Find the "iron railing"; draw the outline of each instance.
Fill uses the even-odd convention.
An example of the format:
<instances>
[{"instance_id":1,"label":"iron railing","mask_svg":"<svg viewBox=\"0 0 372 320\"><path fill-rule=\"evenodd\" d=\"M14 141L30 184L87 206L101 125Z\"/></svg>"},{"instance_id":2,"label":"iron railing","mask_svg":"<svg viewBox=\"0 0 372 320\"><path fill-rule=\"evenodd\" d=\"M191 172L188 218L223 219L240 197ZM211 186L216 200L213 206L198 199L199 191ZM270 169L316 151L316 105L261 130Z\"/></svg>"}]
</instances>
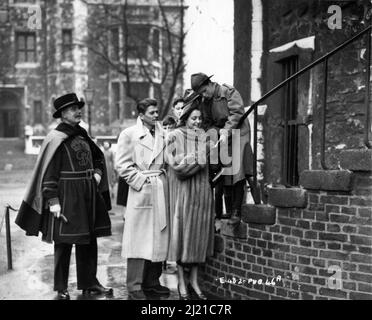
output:
<instances>
[{"instance_id":1,"label":"iron railing","mask_svg":"<svg viewBox=\"0 0 372 320\"><path fill-rule=\"evenodd\" d=\"M16 212L19 210L14 208L8 204L5 208L5 212L2 221L0 225L0 233L1 231L3 226L4 218L5 220L6 236L6 240L7 258L8 270L12 270L13 269L12 258L11 238L10 219L10 212L11 210Z\"/></svg>"},{"instance_id":2,"label":"iron railing","mask_svg":"<svg viewBox=\"0 0 372 320\"><path fill-rule=\"evenodd\" d=\"M255 183L257 183L257 107L265 100L290 82L314 67L322 63L325 77L324 82L323 99L321 117L321 142L320 146L321 158L321 165L324 170L328 170L325 161L325 141L326 119L327 92L328 76L328 62L329 58L351 43L367 34L367 46L366 50L367 62L366 78L365 103L365 109L366 113L365 116L364 141L365 146L370 149L371 145L369 141L370 119L370 108L369 104L370 94L370 78L371 56L371 32L372 26L368 27L323 56L319 58L283 81L265 94L262 97L252 104L239 121L237 128L241 126L244 121L253 110L254 114L253 146L254 165L253 172Z\"/></svg>"}]
</instances>

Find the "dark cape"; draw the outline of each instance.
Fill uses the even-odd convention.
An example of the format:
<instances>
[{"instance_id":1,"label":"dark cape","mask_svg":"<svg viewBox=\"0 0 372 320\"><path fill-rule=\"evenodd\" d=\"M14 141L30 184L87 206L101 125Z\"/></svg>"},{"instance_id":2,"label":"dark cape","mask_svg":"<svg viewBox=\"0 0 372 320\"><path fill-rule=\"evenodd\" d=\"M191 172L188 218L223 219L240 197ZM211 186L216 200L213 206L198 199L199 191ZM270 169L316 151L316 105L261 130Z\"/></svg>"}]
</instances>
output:
<instances>
[{"instance_id":1,"label":"dark cape","mask_svg":"<svg viewBox=\"0 0 372 320\"><path fill-rule=\"evenodd\" d=\"M96 223L94 233L91 235L98 237L111 235L111 225L108 210L111 210L111 204L106 166L103 153L88 135L86 131L80 126L73 127L63 123L61 123L47 135L42 144L32 176L29 182L21 205L15 221L17 225L26 231L26 235L31 236L38 236L40 231L42 234L42 240L51 243L53 240L53 216L49 210L49 206L46 200L43 196L42 189L43 180L48 167L61 144L69 138L78 135L84 137L89 145L93 157L101 162L102 174L101 181L97 189L97 198L101 199L98 204L99 208L96 207Z\"/></svg>"}]
</instances>

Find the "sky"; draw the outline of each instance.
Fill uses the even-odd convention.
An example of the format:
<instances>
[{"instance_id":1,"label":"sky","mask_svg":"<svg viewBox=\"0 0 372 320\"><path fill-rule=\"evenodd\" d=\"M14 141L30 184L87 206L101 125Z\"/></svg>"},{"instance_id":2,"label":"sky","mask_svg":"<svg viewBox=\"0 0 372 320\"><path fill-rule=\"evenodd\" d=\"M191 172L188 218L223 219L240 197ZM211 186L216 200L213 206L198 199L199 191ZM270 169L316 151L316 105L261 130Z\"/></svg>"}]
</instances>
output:
<instances>
[{"instance_id":1,"label":"sky","mask_svg":"<svg viewBox=\"0 0 372 320\"><path fill-rule=\"evenodd\" d=\"M205 72L208 76L214 74L213 80L220 83L225 83L233 85L233 54L234 50L233 35L233 23L234 17L233 0L187 0L186 2L189 6L185 18L185 25L188 32L185 43L186 69L184 76L185 89L190 87L190 78L191 74L199 72Z\"/></svg>"}]
</instances>

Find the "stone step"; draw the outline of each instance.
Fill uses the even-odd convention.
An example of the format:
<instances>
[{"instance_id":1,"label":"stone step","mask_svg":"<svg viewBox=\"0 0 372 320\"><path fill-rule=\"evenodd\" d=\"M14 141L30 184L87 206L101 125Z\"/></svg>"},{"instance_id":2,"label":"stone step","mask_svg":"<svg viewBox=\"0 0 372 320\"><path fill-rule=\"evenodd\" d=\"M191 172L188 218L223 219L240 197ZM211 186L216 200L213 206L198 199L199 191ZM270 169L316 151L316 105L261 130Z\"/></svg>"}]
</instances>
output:
<instances>
[{"instance_id":1,"label":"stone step","mask_svg":"<svg viewBox=\"0 0 372 320\"><path fill-rule=\"evenodd\" d=\"M251 223L269 225L275 224L276 220L276 211L275 207L265 204L244 204L242 207L242 221L246 223Z\"/></svg>"},{"instance_id":2,"label":"stone step","mask_svg":"<svg viewBox=\"0 0 372 320\"><path fill-rule=\"evenodd\" d=\"M268 187L268 203L272 206L276 207L293 208L305 208L307 204L307 197L305 189L295 187L287 188L283 186L278 187Z\"/></svg>"},{"instance_id":3,"label":"stone step","mask_svg":"<svg viewBox=\"0 0 372 320\"><path fill-rule=\"evenodd\" d=\"M350 191L352 188L352 172L345 170L304 170L300 175L299 183L303 188L311 190L337 191Z\"/></svg>"},{"instance_id":4,"label":"stone step","mask_svg":"<svg viewBox=\"0 0 372 320\"><path fill-rule=\"evenodd\" d=\"M372 149L351 149L349 150L345 150L341 151L340 156L340 164L341 168L346 169L353 171L372 171Z\"/></svg>"},{"instance_id":5,"label":"stone step","mask_svg":"<svg viewBox=\"0 0 372 320\"><path fill-rule=\"evenodd\" d=\"M228 220L221 220L221 231L220 231L222 235L231 237L243 239L247 239L247 224L243 222L242 222L236 226L232 226L227 223Z\"/></svg>"}]
</instances>

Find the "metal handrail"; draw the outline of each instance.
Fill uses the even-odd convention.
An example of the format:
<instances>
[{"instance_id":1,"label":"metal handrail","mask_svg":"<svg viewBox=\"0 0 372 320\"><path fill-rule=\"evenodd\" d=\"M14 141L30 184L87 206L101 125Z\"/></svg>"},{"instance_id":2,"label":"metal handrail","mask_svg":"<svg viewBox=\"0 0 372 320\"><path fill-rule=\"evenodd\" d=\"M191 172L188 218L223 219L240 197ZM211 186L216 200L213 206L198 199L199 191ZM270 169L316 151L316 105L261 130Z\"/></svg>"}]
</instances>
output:
<instances>
[{"instance_id":1,"label":"metal handrail","mask_svg":"<svg viewBox=\"0 0 372 320\"><path fill-rule=\"evenodd\" d=\"M280 83L265 94L259 99L253 103L240 119L236 128L240 127L251 112L254 111L254 145L253 160L254 164L253 171L255 183L257 183L257 132L256 134L257 126L257 108L259 104L272 95L291 81L298 78L302 74L323 62L325 75L322 110L322 121L321 160L321 165L323 169L327 169L325 161L325 142L326 114L327 81L328 65L328 59L348 45L366 34L367 34L367 62L366 83L365 98L366 110L365 133L364 142L368 149L372 147L369 141L369 133L370 121L369 117L370 113L369 101L370 95L370 77L371 55L371 34L372 26L369 26L328 53L314 61Z\"/></svg>"},{"instance_id":2,"label":"metal handrail","mask_svg":"<svg viewBox=\"0 0 372 320\"><path fill-rule=\"evenodd\" d=\"M248 115L263 101L288 83L292 80L298 77L310 69L332 56L339 51L349 44L357 39L366 33L371 31L372 26L370 26L365 29L353 37L337 47L333 50L311 63L285 80L283 81L265 94L262 97L252 104L242 117L238 123L237 128L239 128Z\"/></svg>"}]
</instances>

